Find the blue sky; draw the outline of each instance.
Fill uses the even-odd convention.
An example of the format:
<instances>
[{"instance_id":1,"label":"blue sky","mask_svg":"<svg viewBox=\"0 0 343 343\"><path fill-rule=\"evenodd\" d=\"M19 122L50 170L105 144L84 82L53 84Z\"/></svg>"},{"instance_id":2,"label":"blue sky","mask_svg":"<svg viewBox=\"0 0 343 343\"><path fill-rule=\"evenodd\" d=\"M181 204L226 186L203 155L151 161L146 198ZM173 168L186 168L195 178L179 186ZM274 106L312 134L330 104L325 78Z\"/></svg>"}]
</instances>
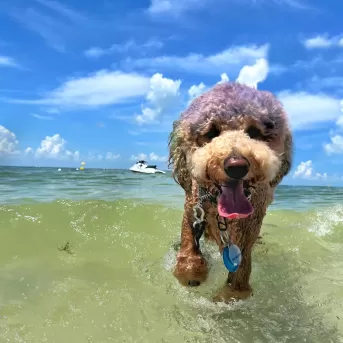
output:
<instances>
[{"instance_id":1,"label":"blue sky","mask_svg":"<svg viewBox=\"0 0 343 343\"><path fill-rule=\"evenodd\" d=\"M2 26L0 37L0 164L48 166L78 166L83 159L91 167L128 168L136 158L142 156L164 168L167 154L167 139L173 122L191 99L222 80L238 80L275 93L283 103L289 115L295 138L294 166L285 183L342 184L343 128L342 106L343 90L343 4L336 0L321 1L311 0L140 0L115 1L105 0L92 1L68 0L11 0L0 3L0 19Z\"/></svg>"}]
</instances>

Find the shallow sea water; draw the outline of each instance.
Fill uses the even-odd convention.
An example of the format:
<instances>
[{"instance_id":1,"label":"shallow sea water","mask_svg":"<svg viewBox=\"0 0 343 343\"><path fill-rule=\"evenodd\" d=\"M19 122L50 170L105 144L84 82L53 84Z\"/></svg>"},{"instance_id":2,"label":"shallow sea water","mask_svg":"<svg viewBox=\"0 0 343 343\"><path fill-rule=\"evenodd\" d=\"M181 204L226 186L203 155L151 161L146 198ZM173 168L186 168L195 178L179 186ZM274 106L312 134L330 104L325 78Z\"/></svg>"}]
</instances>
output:
<instances>
[{"instance_id":1,"label":"shallow sea water","mask_svg":"<svg viewBox=\"0 0 343 343\"><path fill-rule=\"evenodd\" d=\"M130 174L124 171L106 170L87 170L83 173L65 169L58 173L55 169L33 168L1 168L0 175L3 182L0 188L0 229L2 234L0 244L0 342L75 342L231 342L235 343L286 342L343 343L343 190L338 188L280 187L263 225L263 244L255 246L251 282L255 296L245 301L230 305L212 303L211 298L225 281L226 273L216 246L204 244L204 251L211 265L209 280L199 288L192 289L181 287L171 273L176 253L174 246L179 240L183 204L182 191L174 182L169 174L151 176ZM60 250L68 241L70 250Z\"/></svg>"}]
</instances>

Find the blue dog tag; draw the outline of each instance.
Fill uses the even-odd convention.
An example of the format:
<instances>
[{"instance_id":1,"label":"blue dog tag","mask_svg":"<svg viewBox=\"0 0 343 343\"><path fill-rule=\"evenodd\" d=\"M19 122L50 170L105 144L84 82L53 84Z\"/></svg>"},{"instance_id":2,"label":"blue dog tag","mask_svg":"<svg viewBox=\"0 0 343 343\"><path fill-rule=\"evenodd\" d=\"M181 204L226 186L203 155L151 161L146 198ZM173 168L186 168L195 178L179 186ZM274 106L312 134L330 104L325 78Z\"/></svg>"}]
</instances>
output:
<instances>
[{"instance_id":1,"label":"blue dog tag","mask_svg":"<svg viewBox=\"0 0 343 343\"><path fill-rule=\"evenodd\" d=\"M241 262L241 252L238 246L234 244L233 244L226 246L223 251L223 261L225 266L230 272L234 272L238 269Z\"/></svg>"}]
</instances>

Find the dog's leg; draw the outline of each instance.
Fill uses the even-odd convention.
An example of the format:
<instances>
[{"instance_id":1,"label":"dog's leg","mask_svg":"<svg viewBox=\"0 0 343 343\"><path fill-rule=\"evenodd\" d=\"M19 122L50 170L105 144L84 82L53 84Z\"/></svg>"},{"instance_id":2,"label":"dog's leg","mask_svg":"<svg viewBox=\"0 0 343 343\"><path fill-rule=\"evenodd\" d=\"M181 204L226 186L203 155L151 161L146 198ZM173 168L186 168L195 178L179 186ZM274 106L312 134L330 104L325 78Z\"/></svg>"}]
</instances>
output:
<instances>
[{"instance_id":1,"label":"dog's leg","mask_svg":"<svg viewBox=\"0 0 343 343\"><path fill-rule=\"evenodd\" d=\"M242 261L240 266L238 270L234 273L230 273L228 277L227 281L225 285L213 299L214 302L224 302L228 303L236 300L240 300L245 299L252 295L252 289L249 283L250 276L251 272L251 248L247 248L242 251Z\"/></svg>"},{"instance_id":2,"label":"dog's leg","mask_svg":"<svg viewBox=\"0 0 343 343\"><path fill-rule=\"evenodd\" d=\"M177 256L176 266L173 274L183 286L198 286L207 279L208 272L208 266L207 262L202 255L200 248L196 247L192 231L192 227L194 219L193 217L192 202L190 197L186 197L185 210L182 223L181 236L181 246Z\"/></svg>"}]
</instances>

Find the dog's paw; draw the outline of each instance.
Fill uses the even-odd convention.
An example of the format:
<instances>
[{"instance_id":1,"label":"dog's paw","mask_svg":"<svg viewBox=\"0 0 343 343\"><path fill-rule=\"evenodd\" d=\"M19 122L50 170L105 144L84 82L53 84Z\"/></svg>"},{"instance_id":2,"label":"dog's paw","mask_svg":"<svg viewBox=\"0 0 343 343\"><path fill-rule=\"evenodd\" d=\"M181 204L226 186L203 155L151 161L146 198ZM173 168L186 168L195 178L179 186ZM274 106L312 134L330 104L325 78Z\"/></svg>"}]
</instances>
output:
<instances>
[{"instance_id":1,"label":"dog's paw","mask_svg":"<svg viewBox=\"0 0 343 343\"><path fill-rule=\"evenodd\" d=\"M232 289L229 285L225 285L213 298L213 302L223 302L228 304L239 300L243 300L248 298L253 295L252 289L244 290L236 290Z\"/></svg>"},{"instance_id":2,"label":"dog's paw","mask_svg":"<svg viewBox=\"0 0 343 343\"><path fill-rule=\"evenodd\" d=\"M177 262L173 274L183 286L187 286L194 287L198 286L207 279L208 271L208 265L206 260L200 255L179 253L177 256Z\"/></svg>"}]
</instances>

